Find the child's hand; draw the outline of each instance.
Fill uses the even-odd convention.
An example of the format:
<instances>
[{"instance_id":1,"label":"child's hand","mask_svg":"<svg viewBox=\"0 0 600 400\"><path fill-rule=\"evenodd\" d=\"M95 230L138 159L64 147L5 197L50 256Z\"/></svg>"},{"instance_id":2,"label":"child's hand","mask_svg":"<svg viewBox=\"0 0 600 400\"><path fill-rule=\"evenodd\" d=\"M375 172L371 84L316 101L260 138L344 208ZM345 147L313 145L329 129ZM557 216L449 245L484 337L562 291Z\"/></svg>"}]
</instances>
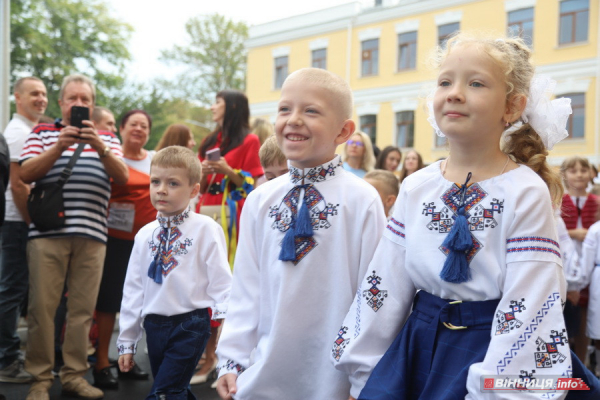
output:
<instances>
[{"instance_id":1,"label":"child's hand","mask_svg":"<svg viewBox=\"0 0 600 400\"><path fill-rule=\"evenodd\" d=\"M573 240L574 239L581 241L584 241L588 230L584 228L580 228L580 229L569 230L569 234Z\"/></svg>"},{"instance_id":2,"label":"child's hand","mask_svg":"<svg viewBox=\"0 0 600 400\"><path fill-rule=\"evenodd\" d=\"M118 362L119 368L121 372L128 372L135 364L134 360L133 359L133 354L129 353L130 354L124 354L120 356L119 357Z\"/></svg>"},{"instance_id":3,"label":"child's hand","mask_svg":"<svg viewBox=\"0 0 600 400\"><path fill-rule=\"evenodd\" d=\"M221 399L226 400L231 400L234 398L231 396L237 392L237 388L236 384L237 376L238 375L230 373L224 375L218 379L217 384L217 392Z\"/></svg>"},{"instance_id":4,"label":"child's hand","mask_svg":"<svg viewBox=\"0 0 600 400\"><path fill-rule=\"evenodd\" d=\"M351 396L350 395L348 400L357 400L353 397Z\"/></svg>"},{"instance_id":5,"label":"child's hand","mask_svg":"<svg viewBox=\"0 0 600 400\"><path fill-rule=\"evenodd\" d=\"M576 305L579 303L580 296L580 292L578 291L571 291L567 292L567 300L571 302L571 304Z\"/></svg>"}]
</instances>

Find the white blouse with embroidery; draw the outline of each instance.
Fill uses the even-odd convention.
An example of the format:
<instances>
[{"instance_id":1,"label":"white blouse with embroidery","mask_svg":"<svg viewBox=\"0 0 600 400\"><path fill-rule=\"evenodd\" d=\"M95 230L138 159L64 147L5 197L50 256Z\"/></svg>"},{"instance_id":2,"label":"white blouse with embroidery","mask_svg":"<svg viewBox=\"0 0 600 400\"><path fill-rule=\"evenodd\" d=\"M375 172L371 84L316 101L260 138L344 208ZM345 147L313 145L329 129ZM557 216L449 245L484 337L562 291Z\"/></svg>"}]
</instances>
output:
<instances>
[{"instance_id":1,"label":"white blouse with embroidery","mask_svg":"<svg viewBox=\"0 0 600 400\"><path fill-rule=\"evenodd\" d=\"M484 361L470 366L467 382L468 399L491 399L506 395L498 392L483 392L480 379L484 375L497 376L531 374L570 376L571 360L562 311L562 305L566 290L549 191L539 176L528 167L522 166L498 176L469 186L465 196L468 224L474 247L467 255L472 280L458 284L445 282L439 277L448 251L442 244L452 226L457 208L459 186L445 179L440 172L440 161L411 175L404 181L391 218L369 268L379 279L376 292L371 291L374 282L366 277L342 326L341 335L333 336L333 363L340 370L350 375L353 396L357 398L373 369L400 331L410 312L416 290L424 290L441 298L468 301L500 299L490 333L491 341ZM539 398L542 392L519 394ZM554 398L563 398L565 391L555 393Z\"/></svg>"},{"instance_id":2,"label":"white blouse with embroidery","mask_svg":"<svg viewBox=\"0 0 600 400\"><path fill-rule=\"evenodd\" d=\"M333 368L328 359L331 349L330 340L337 331L365 274L386 223L381 200L374 188L341 167L340 159L338 155L332 161L315 168L301 170L291 167L290 173L263 184L248 196L240 221L241 231L235 263L231 300L217 351L221 376L228 373L238 374L236 400L254 399L269 400L293 399L312 400L347 400L351 388L347 375ZM296 261L281 261L279 257L284 237L289 229L294 229L294 221L306 195L314 236L295 238ZM309 185L299 188L302 183Z\"/></svg>"},{"instance_id":3,"label":"white blouse with embroidery","mask_svg":"<svg viewBox=\"0 0 600 400\"><path fill-rule=\"evenodd\" d=\"M144 317L149 314L172 316L204 308L212 308L214 320L224 318L226 314L232 278L227 258L223 229L209 217L186 210L183 214L168 218L158 216L157 220L146 225L138 232L128 265L119 320L120 332L117 343L119 354L135 353L137 343L143 334L141 324ZM159 273L162 273L162 283L157 283L147 274L151 263L158 258L162 259ZM167 237L165 229L170 233Z\"/></svg>"}]
</instances>

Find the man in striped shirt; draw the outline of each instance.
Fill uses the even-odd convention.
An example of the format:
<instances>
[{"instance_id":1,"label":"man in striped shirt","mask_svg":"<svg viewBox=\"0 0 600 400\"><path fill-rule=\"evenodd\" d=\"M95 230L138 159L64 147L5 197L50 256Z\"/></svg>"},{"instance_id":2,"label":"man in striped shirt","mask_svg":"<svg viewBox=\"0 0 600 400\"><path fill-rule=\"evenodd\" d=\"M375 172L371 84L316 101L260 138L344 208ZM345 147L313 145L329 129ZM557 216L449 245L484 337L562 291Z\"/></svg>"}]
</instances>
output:
<instances>
[{"instance_id":1,"label":"man in striped shirt","mask_svg":"<svg viewBox=\"0 0 600 400\"><path fill-rule=\"evenodd\" d=\"M64 393L87 399L98 399L103 397L102 391L90 385L83 377L87 370L87 340L102 272L107 234L106 218L108 201L110 197L110 179L119 184L125 184L128 178L128 169L123 161L119 139L111 132L97 131L92 121L83 121L84 128L70 126L71 107L76 106L88 107L92 113L95 101L95 88L90 79L82 75L70 75L63 81L59 97L62 119L53 124L38 124L29 135L19 159L21 166L20 175L23 182L40 184L56 182L79 143L86 143L85 147L73 169L73 173L63 188L66 223L62 228L43 232L38 231L34 224L30 225L27 253L30 271L30 293L28 315L28 336L25 369L35 377L26 400L49 400L48 392L53 380L52 369L54 362L54 316L66 281L68 289L67 320L63 350L64 365L61 369L60 376Z\"/></svg>"}]
</instances>

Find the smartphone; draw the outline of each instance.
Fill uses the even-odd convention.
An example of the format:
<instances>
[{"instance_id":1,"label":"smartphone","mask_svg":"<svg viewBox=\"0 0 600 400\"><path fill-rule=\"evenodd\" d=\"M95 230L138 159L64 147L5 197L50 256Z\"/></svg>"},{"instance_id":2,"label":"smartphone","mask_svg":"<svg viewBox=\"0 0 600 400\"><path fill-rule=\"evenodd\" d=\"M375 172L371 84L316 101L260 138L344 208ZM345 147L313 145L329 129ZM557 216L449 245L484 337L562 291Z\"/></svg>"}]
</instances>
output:
<instances>
[{"instance_id":1,"label":"smartphone","mask_svg":"<svg viewBox=\"0 0 600 400\"><path fill-rule=\"evenodd\" d=\"M76 106L72 106L71 110L70 121L70 125L75 127L82 128L86 127L82 121L85 120L90 120L89 112L89 108L85 107Z\"/></svg>"},{"instance_id":2,"label":"smartphone","mask_svg":"<svg viewBox=\"0 0 600 400\"><path fill-rule=\"evenodd\" d=\"M210 161L219 161L221 157L220 149L218 148L214 148L216 149L207 150L205 154L206 154L206 159Z\"/></svg>"}]
</instances>

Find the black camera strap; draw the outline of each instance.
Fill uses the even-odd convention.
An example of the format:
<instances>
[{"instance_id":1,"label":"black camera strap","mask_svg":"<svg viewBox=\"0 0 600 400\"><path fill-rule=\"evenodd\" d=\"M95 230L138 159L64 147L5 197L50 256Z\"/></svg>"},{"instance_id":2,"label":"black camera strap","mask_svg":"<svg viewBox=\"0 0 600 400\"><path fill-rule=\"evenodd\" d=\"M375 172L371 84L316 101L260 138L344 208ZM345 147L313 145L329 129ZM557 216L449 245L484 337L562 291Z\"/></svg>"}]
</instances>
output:
<instances>
[{"instance_id":1,"label":"black camera strap","mask_svg":"<svg viewBox=\"0 0 600 400\"><path fill-rule=\"evenodd\" d=\"M80 143L75 151L71 157L68 163L61 173L60 179L56 182L62 187L65 184L72 174L73 168L77 160L81 154L86 144L84 143Z\"/></svg>"}]
</instances>

